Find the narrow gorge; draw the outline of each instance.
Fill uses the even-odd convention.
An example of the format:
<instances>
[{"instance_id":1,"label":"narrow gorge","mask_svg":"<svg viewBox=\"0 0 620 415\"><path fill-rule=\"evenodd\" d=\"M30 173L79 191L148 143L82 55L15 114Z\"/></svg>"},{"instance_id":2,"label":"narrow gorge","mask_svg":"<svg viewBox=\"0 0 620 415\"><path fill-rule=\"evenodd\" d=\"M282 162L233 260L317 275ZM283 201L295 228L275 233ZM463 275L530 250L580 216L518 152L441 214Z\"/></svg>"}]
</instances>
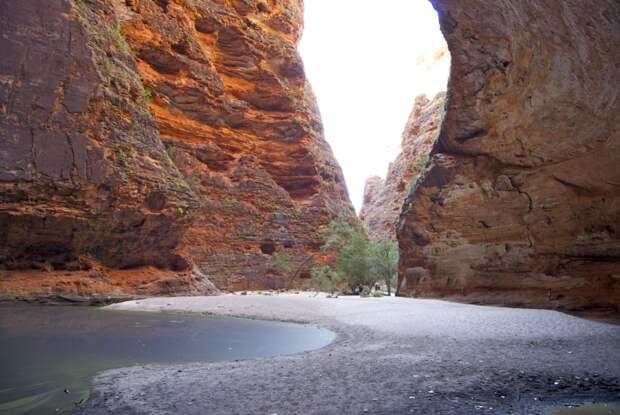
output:
<instances>
[{"instance_id":1,"label":"narrow gorge","mask_svg":"<svg viewBox=\"0 0 620 415\"><path fill-rule=\"evenodd\" d=\"M329 261L330 253L322 250L322 230L334 219L356 220L341 170L325 140L318 108L297 49L303 26L303 0L0 0L0 207L0 295L9 298L82 297L115 299L133 295L202 294L230 291L305 287L312 267ZM620 6L616 0L469 1L432 0L453 60L447 92L434 98L418 98L403 137L403 152L391 166L386 179L369 181L362 217L372 237L397 240L400 248L398 295L447 298L470 302L572 309L603 308L617 311L620 304L620 40ZM270 264L275 254L287 252L300 269L293 280Z\"/></svg>"},{"instance_id":2,"label":"narrow gorge","mask_svg":"<svg viewBox=\"0 0 620 415\"><path fill-rule=\"evenodd\" d=\"M372 240L396 240L398 223L404 200L411 191L422 170L428 161L429 154L438 133L444 111L445 101L445 92L440 92L430 101L424 94L416 97L414 106L402 135L401 152L389 166L385 179L375 176L368 178L365 187L363 204L359 216Z\"/></svg>"},{"instance_id":3,"label":"narrow gorge","mask_svg":"<svg viewBox=\"0 0 620 415\"><path fill-rule=\"evenodd\" d=\"M264 414L336 415L349 414L620 415L620 0L0 0L0 413L9 415ZM367 180L360 215L356 215L364 178L384 172Z\"/></svg>"}]
</instances>

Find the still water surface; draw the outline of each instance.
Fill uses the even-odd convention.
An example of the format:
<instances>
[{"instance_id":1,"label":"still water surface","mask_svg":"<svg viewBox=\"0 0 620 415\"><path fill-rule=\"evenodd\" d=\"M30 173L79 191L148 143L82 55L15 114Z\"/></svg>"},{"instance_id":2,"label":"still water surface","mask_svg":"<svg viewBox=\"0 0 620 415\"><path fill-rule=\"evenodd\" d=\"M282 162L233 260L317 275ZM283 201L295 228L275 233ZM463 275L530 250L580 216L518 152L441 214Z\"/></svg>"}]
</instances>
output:
<instances>
[{"instance_id":1,"label":"still water surface","mask_svg":"<svg viewBox=\"0 0 620 415\"><path fill-rule=\"evenodd\" d=\"M620 415L620 404L606 403L601 404L585 405L584 406L571 408L564 408L554 413L554 415Z\"/></svg>"},{"instance_id":2,"label":"still water surface","mask_svg":"<svg viewBox=\"0 0 620 415\"><path fill-rule=\"evenodd\" d=\"M313 326L199 315L124 312L81 307L12 307L0 307L0 414L54 414L71 409L87 398L90 381L97 372L111 368L156 363L204 362L269 357L318 349L330 343L336 337L333 332Z\"/></svg>"}]
</instances>

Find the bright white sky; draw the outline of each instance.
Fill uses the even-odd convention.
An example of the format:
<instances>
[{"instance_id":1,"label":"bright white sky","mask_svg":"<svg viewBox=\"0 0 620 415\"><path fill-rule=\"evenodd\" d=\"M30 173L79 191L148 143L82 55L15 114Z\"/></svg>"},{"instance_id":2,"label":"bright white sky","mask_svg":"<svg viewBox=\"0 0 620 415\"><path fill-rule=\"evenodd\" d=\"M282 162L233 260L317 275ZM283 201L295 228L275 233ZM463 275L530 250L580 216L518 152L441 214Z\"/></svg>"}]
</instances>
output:
<instances>
[{"instance_id":1,"label":"bright white sky","mask_svg":"<svg viewBox=\"0 0 620 415\"><path fill-rule=\"evenodd\" d=\"M385 177L389 163L395 158L400 149L401 135L417 95L425 93L430 97L446 89L449 67L449 57L435 60L436 53L446 46L440 31L437 15L428 0L305 0L305 28L300 47L307 74L318 100L327 138L343 170L352 201L358 212L361 206L365 179L372 175Z\"/></svg>"}]
</instances>

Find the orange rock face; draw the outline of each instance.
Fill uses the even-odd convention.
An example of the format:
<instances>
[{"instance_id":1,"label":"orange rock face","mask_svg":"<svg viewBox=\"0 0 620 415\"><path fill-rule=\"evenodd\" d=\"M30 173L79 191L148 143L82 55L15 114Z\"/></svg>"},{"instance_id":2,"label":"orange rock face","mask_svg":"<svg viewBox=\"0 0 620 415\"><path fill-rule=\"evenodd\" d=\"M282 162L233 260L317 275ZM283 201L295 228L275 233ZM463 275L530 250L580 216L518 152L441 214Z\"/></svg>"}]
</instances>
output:
<instances>
[{"instance_id":1,"label":"orange rock face","mask_svg":"<svg viewBox=\"0 0 620 415\"><path fill-rule=\"evenodd\" d=\"M302 278L313 263L322 261L320 230L333 219L354 217L340 169L324 139L319 114L296 48L302 25L302 0L0 0L0 241L0 294L18 296L210 293L216 290L283 288L291 285L290 276L270 263L276 253L287 252ZM386 183L375 182L363 217L376 237L389 237L402 193L408 194L399 219L397 236L401 250L399 293L505 304L569 308L618 307L620 299L620 103L617 96L620 83L620 4L614 0L492 2L433 0L453 59L444 120L427 164L424 156L439 124L438 102L418 102L406 131L403 153L390 169ZM411 191L406 185L420 174Z\"/></svg>"},{"instance_id":2,"label":"orange rock face","mask_svg":"<svg viewBox=\"0 0 620 415\"><path fill-rule=\"evenodd\" d=\"M397 225L404 201L416 179L428 160L428 154L438 133L445 102L445 93L439 93L433 100L429 100L423 95L416 97L414 108L410 115L402 137L401 152L390 165L385 180L375 176L368 179L365 186L364 201L360 214L360 218L366 229L370 238L377 240L396 240Z\"/></svg>"},{"instance_id":3,"label":"orange rock face","mask_svg":"<svg viewBox=\"0 0 620 415\"><path fill-rule=\"evenodd\" d=\"M18 2L2 2L0 47L6 57L0 64L0 269L0 292L23 294L22 285L35 294L72 293L203 293L213 291L212 281L220 289L279 288L288 283L288 277L268 266L272 254L287 250L293 259L309 257L321 261L319 230L334 218L354 215L340 171L323 136L320 118L296 48L302 25L302 5L300 1L70 0L27 0ZM162 285L142 276L151 272Z\"/></svg>"},{"instance_id":4,"label":"orange rock face","mask_svg":"<svg viewBox=\"0 0 620 415\"><path fill-rule=\"evenodd\" d=\"M398 237L401 249L400 294L458 299L505 304L567 308L608 307L616 309L620 304L620 101L617 97L620 80L620 4L613 0L568 2L553 1L500 3L484 1L458 2L435 0L435 6L453 58L445 118L430 164L408 197L400 222Z\"/></svg>"}]
</instances>

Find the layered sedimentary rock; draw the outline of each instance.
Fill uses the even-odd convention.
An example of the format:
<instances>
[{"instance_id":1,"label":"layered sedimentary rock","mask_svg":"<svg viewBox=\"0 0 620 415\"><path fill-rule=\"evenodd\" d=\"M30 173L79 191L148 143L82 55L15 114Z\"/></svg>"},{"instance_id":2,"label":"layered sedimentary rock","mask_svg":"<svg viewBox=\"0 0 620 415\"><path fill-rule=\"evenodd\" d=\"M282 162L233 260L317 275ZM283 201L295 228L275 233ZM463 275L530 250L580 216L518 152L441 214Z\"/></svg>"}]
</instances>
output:
<instances>
[{"instance_id":1,"label":"layered sedimentary rock","mask_svg":"<svg viewBox=\"0 0 620 415\"><path fill-rule=\"evenodd\" d=\"M424 95L418 96L415 101L414 108L410 115L402 136L401 151L395 160L390 165L385 179L375 176L369 178L366 183L363 204L360 214L360 218L366 229L370 238L377 240L396 240L396 231L404 201L417 177L428 160L428 154L438 133L445 100L445 93L439 93L431 101Z\"/></svg>"},{"instance_id":2,"label":"layered sedimentary rock","mask_svg":"<svg viewBox=\"0 0 620 415\"><path fill-rule=\"evenodd\" d=\"M120 0L0 0L0 46L3 56L0 66L0 292L17 294L93 293L203 293L218 289L278 288L288 283L288 276L269 266L271 255L279 251L291 252L292 262L321 260L319 230L333 218L353 216L341 171L323 137L320 118L296 48L302 25L301 2L293 0L250 1Z\"/></svg>"},{"instance_id":3,"label":"layered sedimentary rock","mask_svg":"<svg viewBox=\"0 0 620 415\"><path fill-rule=\"evenodd\" d=\"M449 297L475 301L572 308L597 307L617 308L620 304L620 101L619 97L620 73L620 3L614 0L493 2L478 0L468 2L433 0L452 58L445 118L429 164L409 195L401 217L398 238L401 249L400 293L406 295Z\"/></svg>"},{"instance_id":4,"label":"layered sedimentary rock","mask_svg":"<svg viewBox=\"0 0 620 415\"><path fill-rule=\"evenodd\" d=\"M379 176L374 175L367 178L365 182L362 205L359 214L359 218L370 236L376 234L376 226L372 225L372 232L369 224L371 221L372 214L376 209L381 207L377 201L379 195L382 191L385 182L383 178Z\"/></svg>"}]
</instances>

